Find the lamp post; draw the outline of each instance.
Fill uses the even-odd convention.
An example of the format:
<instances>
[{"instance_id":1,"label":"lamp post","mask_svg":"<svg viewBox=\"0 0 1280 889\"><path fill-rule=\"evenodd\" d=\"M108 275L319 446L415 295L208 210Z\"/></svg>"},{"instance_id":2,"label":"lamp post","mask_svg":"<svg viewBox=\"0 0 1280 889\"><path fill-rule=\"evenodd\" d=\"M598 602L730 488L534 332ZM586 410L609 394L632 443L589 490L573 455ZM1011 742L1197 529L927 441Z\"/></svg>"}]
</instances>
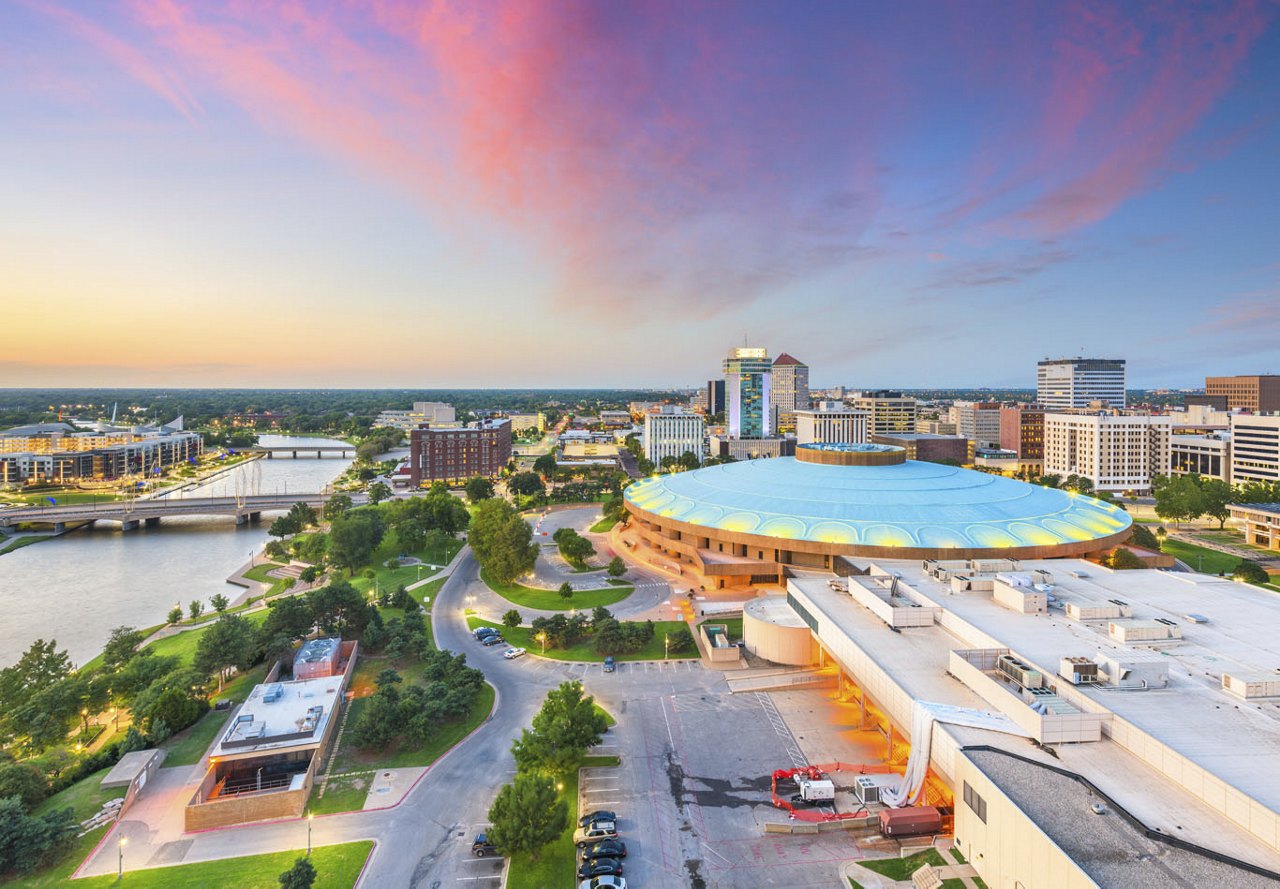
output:
<instances>
[{"instance_id":1,"label":"lamp post","mask_svg":"<svg viewBox=\"0 0 1280 889\"><path fill-rule=\"evenodd\" d=\"M307 852L308 859L312 850L312 824L314 817L313 813L308 813L307 818L308 831Z\"/></svg>"},{"instance_id":2,"label":"lamp post","mask_svg":"<svg viewBox=\"0 0 1280 889\"><path fill-rule=\"evenodd\" d=\"M669 633L664 633L664 660L668 659L669 655Z\"/></svg>"},{"instance_id":3,"label":"lamp post","mask_svg":"<svg viewBox=\"0 0 1280 889\"><path fill-rule=\"evenodd\" d=\"M543 655L545 655L547 636L546 632L542 631L536 637L541 644L542 650Z\"/></svg>"},{"instance_id":4,"label":"lamp post","mask_svg":"<svg viewBox=\"0 0 1280 889\"><path fill-rule=\"evenodd\" d=\"M127 837L121 836L118 841L118 874L117 881L121 880L123 875L123 852L124 848L127 843Z\"/></svg>"}]
</instances>

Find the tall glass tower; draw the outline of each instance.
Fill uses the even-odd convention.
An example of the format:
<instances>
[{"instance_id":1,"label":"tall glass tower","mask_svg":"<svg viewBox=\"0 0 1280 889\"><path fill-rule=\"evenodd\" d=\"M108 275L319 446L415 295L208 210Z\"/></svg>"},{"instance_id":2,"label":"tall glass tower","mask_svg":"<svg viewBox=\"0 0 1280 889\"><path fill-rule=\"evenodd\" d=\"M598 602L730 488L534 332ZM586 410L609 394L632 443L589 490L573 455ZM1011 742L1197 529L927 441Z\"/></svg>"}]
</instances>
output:
<instances>
[{"instance_id":1,"label":"tall glass tower","mask_svg":"<svg viewBox=\"0 0 1280 889\"><path fill-rule=\"evenodd\" d=\"M738 347L730 350L723 364L729 436L738 438L755 439L770 437L773 433L773 414L771 400L772 362L764 347Z\"/></svg>"}]
</instances>

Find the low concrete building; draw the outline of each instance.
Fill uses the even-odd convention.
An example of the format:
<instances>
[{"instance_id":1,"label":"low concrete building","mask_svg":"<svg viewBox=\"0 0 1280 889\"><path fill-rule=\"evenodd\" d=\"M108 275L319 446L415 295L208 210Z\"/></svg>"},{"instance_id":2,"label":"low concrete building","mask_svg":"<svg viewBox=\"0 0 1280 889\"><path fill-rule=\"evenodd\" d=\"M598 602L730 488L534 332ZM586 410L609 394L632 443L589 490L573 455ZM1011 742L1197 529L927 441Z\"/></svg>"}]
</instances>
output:
<instances>
[{"instance_id":1,"label":"low concrete building","mask_svg":"<svg viewBox=\"0 0 1280 889\"><path fill-rule=\"evenodd\" d=\"M1280 551L1280 503L1254 503L1252 504L1233 504L1228 507L1233 521L1241 530L1248 544L1272 550Z\"/></svg>"},{"instance_id":2,"label":"low concrete building","mask_svg":"<svg viewBox=\"0 0 1280 889\"><path fill-rule=\"evenodd\" d=\"M906 453L906 459L927 462L950 462L956 465L965 465L972 461L972 443L965 437L958 435L945 435L922 433L873 434L872 443L902 448Z\"/></svg>"}]
</instances>

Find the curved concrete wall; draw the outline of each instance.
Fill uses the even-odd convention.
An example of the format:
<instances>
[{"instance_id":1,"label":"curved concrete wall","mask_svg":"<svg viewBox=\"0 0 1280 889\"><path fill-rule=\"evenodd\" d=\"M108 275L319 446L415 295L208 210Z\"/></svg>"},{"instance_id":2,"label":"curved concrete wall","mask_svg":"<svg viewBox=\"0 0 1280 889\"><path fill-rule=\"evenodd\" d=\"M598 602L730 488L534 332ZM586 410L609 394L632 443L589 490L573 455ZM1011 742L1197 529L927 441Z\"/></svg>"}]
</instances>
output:
<instances>
[{"instance_id":1,"label":"curved concrete wall","mask_svg":"<svg viewBox=\"0 0 1280 889\"><path fill-rule=\"evenodd\" d=\"M808 626L786 627L755 617L744 610L743 621L743 636L749 651L757 656L777 664L801 666L808 666L816 661L815 644Z\"/></svg>"}]
</instances>

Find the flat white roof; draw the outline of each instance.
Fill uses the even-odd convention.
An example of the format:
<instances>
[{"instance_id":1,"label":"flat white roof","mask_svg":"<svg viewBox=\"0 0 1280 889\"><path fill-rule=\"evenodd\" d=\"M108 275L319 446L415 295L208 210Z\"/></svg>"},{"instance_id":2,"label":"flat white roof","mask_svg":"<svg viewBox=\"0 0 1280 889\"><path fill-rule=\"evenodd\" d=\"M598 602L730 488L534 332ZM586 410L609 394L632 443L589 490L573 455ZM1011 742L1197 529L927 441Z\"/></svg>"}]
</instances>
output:
<instances>
[{"instance_id":1,"label":"flat white roof","mask_svg":"<svg viewBox=\"0 0 1280 889\"><path fill-rule=\"evenodd\" d=\"M275 752L291 748L304 748L317 745L337 707L343 676L337 675L313 679L256 685L222 735L212 755L217 758L242 756L247 753Z\"/></svg>"},{"instance_id":2,"label":"flat white roof","mask_svg":"<svg viewBox=\"0 0 1280 889\"><path fill-rule=\"evenodd\" d=\"M787 603L784 596L769 595L745 602L742 607L744 613L756 619L779 626L794 628L803 628L807 626L804 622Z\"/></svg>"}]
</instances>

